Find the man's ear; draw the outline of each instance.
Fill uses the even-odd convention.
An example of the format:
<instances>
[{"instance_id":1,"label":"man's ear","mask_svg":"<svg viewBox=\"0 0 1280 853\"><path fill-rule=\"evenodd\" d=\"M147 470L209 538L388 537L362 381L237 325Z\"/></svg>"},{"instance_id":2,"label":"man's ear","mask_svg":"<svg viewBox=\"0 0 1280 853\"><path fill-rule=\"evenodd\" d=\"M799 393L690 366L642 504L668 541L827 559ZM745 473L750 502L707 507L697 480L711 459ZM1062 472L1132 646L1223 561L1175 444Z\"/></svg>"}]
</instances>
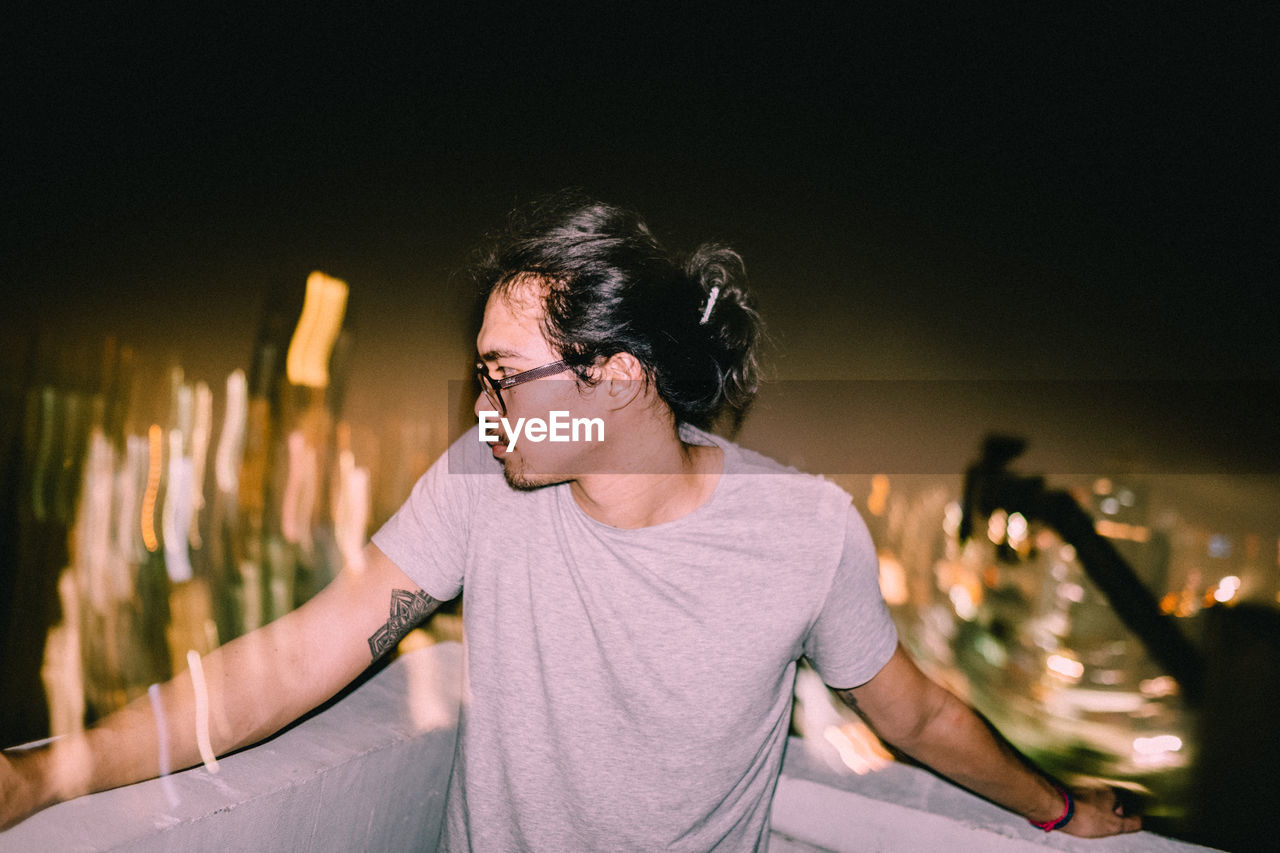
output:
<instances>
[{"instance_id":1,"label":"man's ear","mask_svg":"<svg viewBox=\"0 0 1280 853\"><path fill-rule=\"evenodd\" d=\"M641 395L646 386L646 375L643 367L635 356L626 352L620 352L611 356L598 366L596 376L599 382L598 388L605 394L612 408L622 408Z\"/></svg>"}]
</instances>

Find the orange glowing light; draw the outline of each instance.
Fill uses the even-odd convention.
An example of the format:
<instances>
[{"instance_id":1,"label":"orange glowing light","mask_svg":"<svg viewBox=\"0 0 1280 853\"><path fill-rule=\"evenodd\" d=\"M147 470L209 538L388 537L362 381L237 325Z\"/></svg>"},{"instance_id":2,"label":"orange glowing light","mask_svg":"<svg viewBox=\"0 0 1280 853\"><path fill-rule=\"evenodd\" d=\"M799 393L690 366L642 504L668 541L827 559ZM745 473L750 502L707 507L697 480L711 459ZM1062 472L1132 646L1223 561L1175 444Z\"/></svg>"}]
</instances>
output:
<instances>
[{"instance_id":1,"label":"orange glowing light","mask_svg":"<svg viewBox=\"0 0 1280 853\"><path fill-rule=\"evenodd\" d=\"M1169 676L1158 676L1141 681L1139 687L1141 694L1149 698L1159 698L1178 694L1179 688L1176 680Z\"/></svg>"},{"instance_id":2,"label":"orange glowing light","mask_svg":"<svg viewBox=\"0 0 1280 853\"><path fill-rule=\"evenodd\" d=\"M893 757L863 723L846 723L842 726L828 725L823 732L823 739L835 748L843 764L859 776L882 769L893 762Z\"/></svg>"},{"instance_id":3,"label":"orange glowing light","mask_svg":"<svg viewBox=\"0 0 1280 853\"><path fill-rule=\"evenodd\" d=\"M345 282L316 271L308 277L302 313L290 344L286 358L287 377L292 384L319 389L326 388L329 382L328 364L332 349L341 328L348 296L348 286Z\"/></svg>"},{"instance_id":4,"label":"orange glowing light","mask_svg":"<svg viewBox=\"0 0 1280 853\"><path fill-rule=\"evenodd\" d=\"M982 570L981 574L982 584L989 589L997 589L1000 583L1000 571L998 567L993 565L988 565Z\"/></svg>"},{"instance_id":5,"label":"orange glowing light","mask_svg":"<svg viewBox=\"0 0 1280 853\"><path fill-rule=\"evenodd\" d=\"M1005 540L1008 515L1002 510L996 510L988 517L988 537L991 542L998 545Z\"/></svg>"},{"instance_id":6,"label":"orange glowing light","mask_svg":"<svg viewBox=\"0 0 1280 853\"><path fill-rule=\"evenodd\" d=\"M149 460L147 482L143 498L140 521L144 545L149 552L155 552L159 546L155 526L155 511L161 475L163 448L162 440L163 432L159 424L152 424L148 430Z\"/></svg>"},{"instance_id":7,"label":"orange glowing light","mask_svg":"<svg viewBox=\"0 0 1280 853\"><path fill-rule=\"evenodd\" d=\"M1119 539L1141 543L1149 542L1150 536L1150 530L1146 526L1129 524L1106 519L1098 519L1095 524L1095 530L1100 535L1112 539Z\"/></svg>"},{"instance_id":8,"label":"orange glowing light","mask_svg":"<svg viewBox=\"0 0 1280 853\"><path fill-rule=\"evenodd\" d=\"M872 477L870 493L867 504L869 512L874 516L883 516L886 508L887 500L890 489L890 482L888 476L883 474L877 474Z\"/></svg>"},{"instance_id":9,"label":"orange glowing light","mask_svg":"<svg viewBox=\"0 0 1280 853\"><path fill-rule=\"evenodd\" d=\"M906 604L909 599L909 594L905 569L895 555L888 551L882 551L878 553L879 571L879 583L882 596L888 605L897 606Z\"/></svg>"}]
</instances>

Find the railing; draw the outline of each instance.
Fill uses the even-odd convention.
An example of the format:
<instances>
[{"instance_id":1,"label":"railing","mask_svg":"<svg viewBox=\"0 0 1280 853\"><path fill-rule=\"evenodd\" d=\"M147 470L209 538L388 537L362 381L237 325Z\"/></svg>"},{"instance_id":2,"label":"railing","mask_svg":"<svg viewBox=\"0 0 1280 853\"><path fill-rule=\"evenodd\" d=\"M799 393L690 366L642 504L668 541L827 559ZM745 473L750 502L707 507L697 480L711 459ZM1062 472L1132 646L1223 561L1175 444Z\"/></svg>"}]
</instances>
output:
<instances>
[{"instance_id":1,"label":"railing","mask_svg":"<svg viewBox=\"0 0 1280 853\"><path fill-rule=\"evenodd\" d=\"M340 701L268 741L220 760L216 775L203 767L54 806L0 836L0 853L40 851L330 851L433 850L440 832L444 801L454 749L462 673L461 646L443 643L403 656ZM1145 833L1093 842L1041 832L1016 817L921 770L897 763L863 776L838 774L792 739L773 806L771 853L814 853L818 851L977 851L999 853L1053 849L1094 853L1180 853L1206 849Z\"/></svg>"}]
</instances>

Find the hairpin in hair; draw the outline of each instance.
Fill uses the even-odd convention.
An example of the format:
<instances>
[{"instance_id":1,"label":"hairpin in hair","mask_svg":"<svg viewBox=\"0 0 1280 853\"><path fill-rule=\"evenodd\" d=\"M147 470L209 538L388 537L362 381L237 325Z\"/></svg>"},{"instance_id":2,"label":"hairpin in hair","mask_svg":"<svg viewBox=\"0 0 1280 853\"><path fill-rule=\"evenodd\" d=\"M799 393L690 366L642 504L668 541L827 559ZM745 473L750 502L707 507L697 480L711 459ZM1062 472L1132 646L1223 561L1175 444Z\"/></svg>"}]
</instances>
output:
<instances>
[{"instance_id":1,"label":"hairpin in hair","mask_svg":"<svg viewBox=\"0 0 1280 853\"><path fill-rule=\"evenodd\" d=\"M708 321L721 288L717 285L711 288L699 325L705 325Z\"/></svg>"}]
</instances>

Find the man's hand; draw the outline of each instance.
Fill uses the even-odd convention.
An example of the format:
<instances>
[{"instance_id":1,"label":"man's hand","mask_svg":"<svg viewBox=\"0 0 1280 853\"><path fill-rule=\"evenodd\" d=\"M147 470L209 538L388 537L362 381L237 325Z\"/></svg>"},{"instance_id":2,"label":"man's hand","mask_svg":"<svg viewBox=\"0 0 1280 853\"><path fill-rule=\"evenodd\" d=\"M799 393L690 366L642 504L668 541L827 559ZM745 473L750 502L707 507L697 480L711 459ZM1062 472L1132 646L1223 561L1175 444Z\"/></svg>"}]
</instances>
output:
<instances>
[{"instance_id":1,"label":"man's hand","mask_svg":"<svg viewBox=\"0 0 1280 853\"><path fill-rule=\"evenodd\" d=\"M874 678L860 686L835 691L848 705L860 714L883 740L960 785L1028 819L1041 822L1055 820L1063 814L1064 803L1060 792L1048 778L1032 766L967 704L925 676L901 647ZM1095 837L1140 830L1141 820L1124 814L1113 788L1088 785L1070 789L1075 800L1075 815L1060 831L1073 835Z\"/></svg>"},{"instance_id":2,"label":"man's hand","mask_svg":"<svg viewBox=\"0 0 1280 853\"><path fill-rule=\"evenodd\" d=\"M1101 783L1092 783L1085 785L1070 785L1070 792L1075 802L1075 813L1071 820L1059 831L1081 837L1099 837L1138 831L1141 827L1141 818L1127 813L1126 806L1114 787Z\"/></svg>"}]
</instances>

